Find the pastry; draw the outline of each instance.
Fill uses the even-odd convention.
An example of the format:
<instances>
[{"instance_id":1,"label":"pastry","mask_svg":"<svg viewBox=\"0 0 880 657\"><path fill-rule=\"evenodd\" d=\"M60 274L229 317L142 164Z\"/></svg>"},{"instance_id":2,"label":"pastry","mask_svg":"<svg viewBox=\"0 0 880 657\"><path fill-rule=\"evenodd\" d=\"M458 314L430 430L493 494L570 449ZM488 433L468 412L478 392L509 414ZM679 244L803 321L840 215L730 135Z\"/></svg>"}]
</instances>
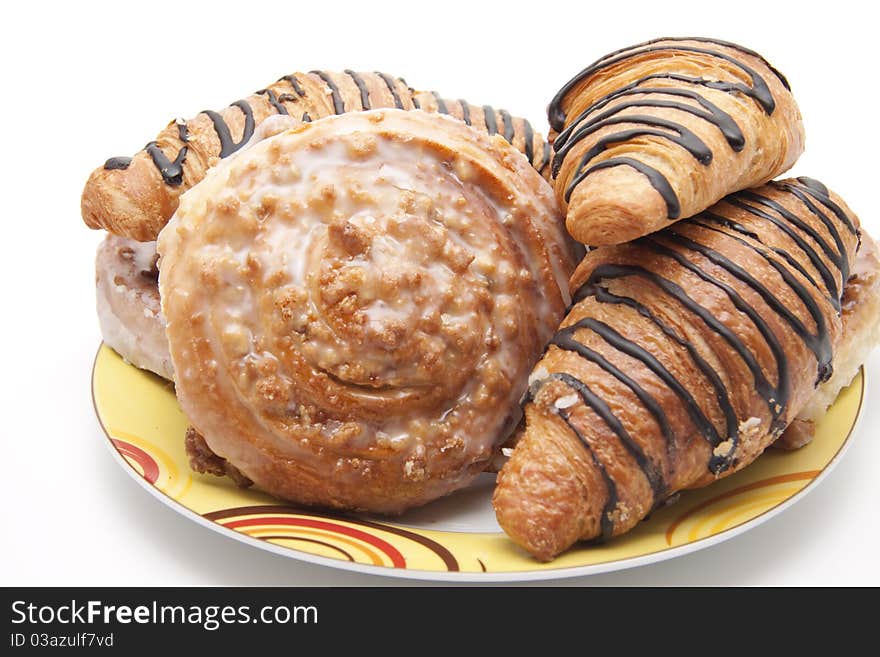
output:
<instances>
[{"instance_id":1,"label":"pastry","mask_svg":"<svg viewBox=\"0 0 880 657\"><path fill-rule=\"evenodd\" d=\"M233 465L227 460L216 455L208 446L204 439L193 427L189 425L185 435L184 444L191 470L204 474L211 474L217 476L227 476L238 486L246 489L254 483L244 475Z\"/></svg>"},{"instance_id":2,"label":"pastry","mask_svg":"<svg viewBox=\"0 0 880 657\"><path fill-rule=\"evenodd\" d=\"M569 305L568 280L580 253L566 236L552 189L502 137L479 134L457 120L435 114L387 109L330 117L287 130L214 167L200 183L183 195L176 214L159 236L159 284L180 405L210 450L266 492L303 504L395 514L468 484L485 466L517 420L528 373Z\"/></svg>"},{"instance_id":3,"label":"pastry","mask_svg":"<svg viewBox=\"0 0 880 657\"><path fill-rule=\"evenodd\" d=\"M579 241L592 245L619 244L663 228L671 221L695 215L731 192L763 184L790 168L803 151L804 135L800 114L786 79L757 53L734 44L705 38L662 38L611 53L587 67L565 84L549 105L548 115L555 136L552 168L557 196L566 211L568 231Z\"/></svg>"},{"instance_id":4,"label":"pastry","mask_svg":"<svg viewBox=\"0 0 880 657\"><path fill-rule=\"evenodd\" d=\"M489 105L477 106L460 99L456 100L443 99L435 92L413 92L413 102L416 107L426 111L447 114L465 122L469 126L492 135L499 134L526 156L536 170L546 179L550 179L551 146L539 133L535 133L529 122L525 119L511 116L506 110L496 109Z\"/></svg>"},{"instance_id":5,"label":"pastry","mask_svg":"<svg viewBox=\"0 0 880 657\"><path fill-rule=\"evenodd\" d=\"M155 242L143 243L109 234L99 245L96 256L96 283L97 313L104 343L121 355L126 361L140 368L151 371L166 379L172 379L172 368L165 332L164 320L161 314L158 286L157 256Z\"/></svg>"},{"instance_id":6,"label":"pastry","mask_svg":"<svg viewBox=\"0 0 880 657\"><path fill-rule=\"evenodd\" d=\"M731 195L702 214L626 245L602 247L589 252L571 279L575 303L530 378L525 431L499 475L493 502L499 523L515 541L541 560L549 560L578 540L613 537L631 529L657 505L681 489L706 485L751 463L807 405L817 386L830 379L846 339L840 314L859 245L859 221L840 198L816 181L799 177ZM855 368L840 366L850 376Z\"/></svg>"},{"instance_id":7,"label":"pastry","mask_svg":"<svg viewBox=\"0 0 880 657\"><path fill-rule=\"evenodd\" d=\"M272 85L234 103L220 112L206 110L189 120L176 119L133 157L111 157L89 177L82 194L81 208L84 221L90 228L102 228L119 235L142 241L155 240L159 232L176 209L180 195L200 181L211 166L240 149L268 116L282 115L303 122L352 111L377 108L419 109L454 114L477 129L500 134L524 153L534 165L549 175L549 147L524 119L515 118L505 111L471 105L461 101L445 101L435 93L414 91L401 79L382 73L370 73L313 71L284 76Z\"/></svg>"},{"instance_id":8,"label":"pastry","mask_svg":"<svg viewBox=\"0 0 880 657\"><path fill-rule=\"evenodd\" d=\"M165 331L165 322L160 309L156 241L141 242L109 233L100 244L96 253L96 291L97 311L103 342L130 363L140 368L151 371L168 380L174 380ZM255 129L250 145L300 123L288 116L269 117Z\"/></svg>"},{"instance_id":9,"label":"pastry","mask_svg":"<svg viewBox=\"0 0 880 657\"><path fill-rule=\"evenodd\" d=\"M830 378L817 388L804 407L772 446L787 449L797 449L807 444L813 439L816 422L824 416L843 388L851 382L867 359L874 346L880 342L880 263L876 245L870 235L862 231L860 249L844 290L841 305L842 339L834 352L834 370Z\"/></svg>"}]
</instances>

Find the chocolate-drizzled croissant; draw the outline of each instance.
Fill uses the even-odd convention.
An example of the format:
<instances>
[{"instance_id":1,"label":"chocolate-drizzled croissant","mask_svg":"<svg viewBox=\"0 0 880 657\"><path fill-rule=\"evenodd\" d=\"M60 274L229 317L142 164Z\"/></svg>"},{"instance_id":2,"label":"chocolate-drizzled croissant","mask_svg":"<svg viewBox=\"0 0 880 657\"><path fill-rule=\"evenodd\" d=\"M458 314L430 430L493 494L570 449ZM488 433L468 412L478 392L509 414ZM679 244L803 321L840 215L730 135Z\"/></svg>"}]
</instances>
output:
<instances>
[{"instance_id":1,"label":"chocolate-drizzled croissant","mask_svg":"<svg viewBox=\"0 0 880 657\"><path fill-rule=\"evenodd\" d=\"M705 485L750 464L788 425L822 382L832 374L834 350L842 338L841 300L859 244L858 220L838 196L813 179L788 179L731 195L702 214L629 244L599 248L589 252L572 278L575 303L530 378L525 432L501 472L493 500L500 525L516 542L544 561L581 539L616 536L632 528L663 500L681 489Z\"/></svg>"},{"instance_id":2,"label":"chocolate-drizzled croissant","mask_svg":"<svg viewBox=\"0 0 880 657\"><path fill-rule=\"evenodd\" d=\"M279 114L287 115L304 122L342 113L380 108L417 109L452 114L477 129L500 134L524 154L545 177L549 177L549 146L526 120L512 117L504 110L476 106L460 101L446 101L433 92L416 92L402 79L383 73L360 73L347 70L341 73L320 71L292 74L218 112L206 110L189 120L175 120L133 157L113 157L93 172L86 183L81 202L82 217L89 227L106 229L116 234L141 241L155 240L159 232L177 208L180 195L203 178L208 168L235 152L250 140L256 128L268 117Z\"/></svg>"},{"instance_id":3,"label":"chocolate-drizzled croissant","mask_svg":"<svg viewBox=\"0 0 880 657\"><path fill-rule=\"evenodd\" d=\"M549 106L549 121L555 134L552 169L558 198L567 209L567 228L576 239L591 245L619 244L662 228L672 220L693 216L733 191L760 185L790 168L803 150L804 137L800 114L785 78L758 54L735 44L703 38L662 38L611 53L588 66L562 87Z\"/></svg>"}]
</instances>

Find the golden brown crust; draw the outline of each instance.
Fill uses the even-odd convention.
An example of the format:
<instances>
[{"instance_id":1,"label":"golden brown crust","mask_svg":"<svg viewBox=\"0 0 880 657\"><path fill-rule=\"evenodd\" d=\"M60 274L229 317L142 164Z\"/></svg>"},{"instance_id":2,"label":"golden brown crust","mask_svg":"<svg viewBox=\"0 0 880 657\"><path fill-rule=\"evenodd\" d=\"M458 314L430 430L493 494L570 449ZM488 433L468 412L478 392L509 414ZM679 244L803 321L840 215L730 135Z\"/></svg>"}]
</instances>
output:
<instances>
[{"instance_id":1,"label":"golden brown crust","mask_svg":"<svg viewBox=\"0 0 880 657\"><path fill-rule=\"evenodd\" d=\"M872 349L880 340L880 260L876 244L870 235L862 230L860 247L841 300L841 316L842 328L839 341L834 350L834 372L831 378L817 389L797 417L786 429L773 446L789 450L805 447L813 438L817 421L822 417L844 387L850 384Z\"/></svg>"},{"instance_id":2,"label":"golden brown crust","mask_svg":"<svg viewBox=\"0 0 880 657\"><path fill-rule=\"evenodd\" d=\"M177 207L180 195L200 181L210 167L242 146L266 118L280 114L305 122L343 113L378 108L418 109L448 113L467 120L479 131L494 127L549 176L549 170L546 143L540 134L534 133L527 121L487 107L497 123L486 122L483 108L456 101L444 101L435 93L414 91L401 79L382 73L312 71L292 74L214 114L204 111L188 121L174 120L146 147L131 158L113 158L92 172L85 186L81 200L82 218L90 228L102 228L119 235L142 241L153 241Z\"/></svg>"},{"instance_id":3,"label":"golden brown crust","mask_svg":"<svg viewBox=\"0 0 880 657\"><path fill-rule=\"evenodd\" d=\"M799 111L785 79L757 54L732 44L702 39L662 39L619 51L597 61L564 87L550 107L551 126L560 132L555 137L553 171L557 195L567 214L567 226L572 236L588 245L620 244L664 227L672 220L693 216L733 191L760 185L790 168L803 150L804 135Z\"/></svg>"},{"instance_id":4,"label":"golden brown crust","mask_svg":"<svg viewBox=\"0 0 880 657\"><path fill-rule=\"evenodd\" d=\"M413 100L420 109L449 115L463 121L473 128L491 135L500 134L519 151L523 153L532 165L545 179L550 180L550 162L551 148L540 133L535 132L528 120L513 116L505 110L492 107L488 105L479 106L460 99L456 100L444 99L434 92L414 92Z\"/></svg>"},{"instance_id":5,"label":"golden brown crust","mask_svg":"<svg viewBox=\"0 0 880 657\"><path fill-rule=\"evenodd\" d=\"M531 377L530 400L526 407L526 430L501 473L493 501L499 523L512 538L540 559L549 559L578 539L615 536L629 530L669 495L685 488L705 485L750 464L798 414L818 383L830 376L832 347L841 341L840 299L858 246L858 220L838 197L814 180L786 180L728 197L705 213L630 244L598 248L587 255L571 279L576 301ZM544 481L562 482L550 502Z\"/></svg>"},{"instance_id":6,"label":"golden brown crust","mask_svg":"<svg viewBox=\"0 0 880 657\"><path fill-rule=\"evenodd\" d=\"M773 447L789 451L799 449L810 443L814 437L815 429L815 425L812 421L803 419L795 418L773 444Z\"/></svg>"},{"instance_id":7,"label":"golden brown crust","mask_svg":"<svg viewBox=\"0 0 880 657\"><path fill-rule=\"evenodd\" d=\"M245 476L233 465L229 461L218 456L212 451L203 438L194 427L189 426L186 431L184 443L190 466L193 471L203 474L211 474L217 476L227 476L238 486L242 488L248 488L254 483Z\"/></svg>"},{"instance_id":8,"label":"golden brown crust","mask_svg":"<svg viewBox=\"0 0 880 657\"><path fill-rule=\"evenodd\" d=\"M573 243L567 239L551 188L503 138L480 135L457 120L423 112L382 110L340 116L292 128L217 166L182 199L178 212L160 236L160 288L180 404L213 452L232 463L259 486L280 497L307 504L394 513L437 497L466 484L483 469L516 420L526 375L568 304L568 278L577 260Z\"/></svg>"}]
</instances>

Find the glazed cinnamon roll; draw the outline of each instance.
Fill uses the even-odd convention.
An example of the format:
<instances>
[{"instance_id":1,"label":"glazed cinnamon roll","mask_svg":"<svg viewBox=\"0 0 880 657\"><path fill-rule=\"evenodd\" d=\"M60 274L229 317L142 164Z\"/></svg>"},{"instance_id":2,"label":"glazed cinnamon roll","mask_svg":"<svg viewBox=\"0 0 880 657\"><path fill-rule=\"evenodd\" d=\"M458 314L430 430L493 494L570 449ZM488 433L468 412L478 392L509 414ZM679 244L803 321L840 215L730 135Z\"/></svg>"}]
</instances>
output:
<instances>
[{"instance_id":1,"label":"glazed cinnamon roll","mask_svg":"<svg viewBox=\"0 0 880 657\"><path fill-rule=\"evenodd\" d=\"M392 514L461 488L480 472L517 421L528 374L569 303L568 279L580 254L566 236L551 188L516 150L498 136L481 135L457 120L423 112L379 110L331 117L283 132L218 165L182 198L178 211L159 237L160 288L180 404L209 449L269 493L301 503Z\"/></svg>"}]
</instances>

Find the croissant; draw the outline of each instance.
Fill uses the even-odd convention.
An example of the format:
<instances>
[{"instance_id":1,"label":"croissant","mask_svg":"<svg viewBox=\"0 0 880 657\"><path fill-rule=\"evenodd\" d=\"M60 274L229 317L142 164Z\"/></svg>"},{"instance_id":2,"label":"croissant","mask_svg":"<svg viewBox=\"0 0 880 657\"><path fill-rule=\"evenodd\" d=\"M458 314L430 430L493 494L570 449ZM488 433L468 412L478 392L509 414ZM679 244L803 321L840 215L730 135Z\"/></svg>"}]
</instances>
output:
<instances>
[{"instance_id":1,"label":"croissant","mask_svg":"<svg viewBox=\"0 0 880 657\"><path fill-rule=\"evenodd\" d=\"M246 144L256 129L268 116L283 115L305 122L337 114L375 108L421 109L454 115L477 129L500 134L522 152L540 170L549 176L550 147L526 120L512 117L507 111L471 105L463 101L446 101L434 92L415 92L403 80L384 73L361 73L348 70L342 73L319 71L292 74L218 112L206 110L189 120L176 119L133 157L113 157L93 171L86 183L81 200L82 217L87 225L140 241L153 241L176 209L181 195L204 177L208 169Z\"/></svg>"},{"instance_id":2,"label":"croissant","mask_svg":"<svg viewBox=\"0 0 880 657\"><path fill-rule=\"evenodd\" d=\"M388 109L345 114L298 126L259 143L212 169L201 183L182 196L178 211L159 237L159 284L178 401L208 450L221 459L205 469L233 466L243 477L276 496L310 505L396 513L464 486L481 471L518 420L527 377L569 304L568 280L580 253L568 238L551 188L502 137L479 134L456 119L435 114Z\"/></svg>"},{"instance_id":3,"label":"croissant","mask_svg":"<svg viewBox=\"0 0 880 657\"><path fill-rule=\"evenodd\" d=\"M580 539L607 538L630 530L658 504L679 490L705 485L747 466L781 434L814 394L815 387L829 379L845 342L840 312L859 243L859 221L840 198L817 181L800 177L733 194L700 215L626 245L602 247L589 252L572 277L575 302L530 378L525 431L499 475L493 502L500 526L519 544L539 559L547 561Z\"/></svg>"},{"instance_id":4,"label":"croissant","mask_svg":"<svg viewBox=\"0 0 880 657\"><path fill-rule=\"evenodd\" d=\"M658 230L674 220L695 215L731 192L763 184L790 168L803 151L804 135L800 114L785 77L753 51L731 43L705 38L662 38L611 53L588 66L563 86L547 108L554 136L552 170L557 196L567 213L567 229L576 239L591 245L618 244Z\"/></svg>"}]
</instances>

